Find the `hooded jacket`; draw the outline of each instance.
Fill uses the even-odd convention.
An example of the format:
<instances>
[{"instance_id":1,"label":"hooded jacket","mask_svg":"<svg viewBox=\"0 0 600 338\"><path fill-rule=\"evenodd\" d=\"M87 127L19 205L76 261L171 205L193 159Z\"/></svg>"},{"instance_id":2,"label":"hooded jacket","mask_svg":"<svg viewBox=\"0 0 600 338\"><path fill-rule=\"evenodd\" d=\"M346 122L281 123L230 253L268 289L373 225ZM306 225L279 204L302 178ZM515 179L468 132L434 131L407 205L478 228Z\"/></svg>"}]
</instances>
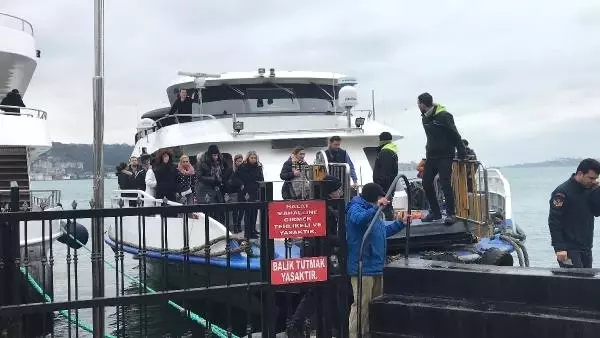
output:
<instances>
[{"instance_id":1,"label":"hooded jacket","mask_svg":"<svg viewBox=\"0 0 600 338\"><path fill-rule=\"evenodd\" d=\"M422 122L427 139L426 150L426 159L443 158L453 159L455 156L455 150L458 158L463 159L466 157L466 151L460 135L455 125L453 117L446 109L445 107L439 104L435 104L432 111L422 115Z\"/></svg>"},{"instance_id":2,"label":"hooded jacket","mask_svg":"<svg viewBox=\"0 0 600 338\"><path fill-rule=\"evenodd\" d=\"M15 90L14 90L10 92L0 101L0 105L12 106L25 107L25 105L20 94ZM20 109L16 108L0 108L2 110L9 113L20 113Z\"/></svg>"},{"instance_id":3,"label":"hooded jacket","mask_svg":"<svg viewBox=\"0 0 600 338\"><path fill-rule=\"evenodd\" d=\"M381 186L386 193L394 179L398 174L398 155L397 157L398 148L395 143L389 142L381 145L374 165L373 174L373 182Z\"/></svg>"},{"instance_id":4,"label":"hooded jacket","mask_svg":"<svg viewBox=\"0 0 600 338\"><path fill-rule=\"evenodd\" d=\"M346 234L348 246L348 256L347 267L348 275L354 276L358 276L358 266L359 252L363 237L369 225L376 213L377 209L374 205L368 202L360 196L356 196L346 205ZM400 221L395 221L388 223L381 219L376 221L370 234L365 241L363 256L363 275L382 275L386 258L387 244L386 239L402 230L406 225Z\"/></svg>"}]
</instances>

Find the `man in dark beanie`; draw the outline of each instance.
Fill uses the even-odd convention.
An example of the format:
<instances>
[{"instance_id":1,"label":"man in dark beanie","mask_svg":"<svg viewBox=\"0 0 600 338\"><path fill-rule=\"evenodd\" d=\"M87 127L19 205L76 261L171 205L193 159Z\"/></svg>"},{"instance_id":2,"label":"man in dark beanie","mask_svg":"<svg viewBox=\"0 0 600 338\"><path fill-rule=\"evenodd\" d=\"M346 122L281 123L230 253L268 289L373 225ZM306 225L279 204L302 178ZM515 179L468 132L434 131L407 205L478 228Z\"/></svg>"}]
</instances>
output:
<instances>
[{"instance_id":1,"label":"man in dark beanie","mask_svg":"<svg viewBox=\"0 0 600 338\"><path fill-rule=\"evenodd\" d=\"M440 220L442 215L434 186L434 177L439 174L439 183L444 194L445 202L446 216L445 223L450 226L456 222L454 193L451 185L452 167L456 149L456 156L461 160L466 158L466 151L460 135L455 125L453 117L442 105L433 102L433 97L428 93L424 93L418 96L418 106L422 116L422 122L427 139L426 150L426 158L423 176L423 185L431 210L429 214L423 219L423 222L430 222Z\"/></svg>"},{"instance_id":2,"label":"man in dark beanie","mask_svg":"<svg viewBox=\"0 0 600 338\"><path fill-rule=\"evenodd\" d=\"M363 186L361 195L353 197L346 207L346 221L348 252L347 272L350 277L353 290L354 302L351 307L349 326L350 337L355 337L357 333L357 321L358 317L357 302L361 302L361 329L364 337L369 331L368 310L371 299L382 294L383 270L386 258L386 239L402 230L405 226L405 220L397 219L391 223L380 219L376 221L365 243L365 248L362 256L363 260L362 279L362 294L360 299L357 294L359 254L363 238L369 225L373 219L379 207L389 205L390 201L385 198L385 193L381 186L375 183L370 183Z\"/></svg>"},{"instance_id":3,"label":"man in dark beanie","mask_svg":"<svg viewBox=\"0 0 600 338\"><path fill-rule=\"evenodd\" d=\"M379 143L378 154L374 165L373 174L373 182L377 184L386 192L388 191L394 179L398 174L398 158L397 154L398 150L396 144L392 143L392 135L388 132L382 132L379 136ZM386 206L384 210L385 219L389 220L393 220L393 212L391 203ZM393 192L389 199L391 200L395 194Z\"/></svg>"}]
</instances>

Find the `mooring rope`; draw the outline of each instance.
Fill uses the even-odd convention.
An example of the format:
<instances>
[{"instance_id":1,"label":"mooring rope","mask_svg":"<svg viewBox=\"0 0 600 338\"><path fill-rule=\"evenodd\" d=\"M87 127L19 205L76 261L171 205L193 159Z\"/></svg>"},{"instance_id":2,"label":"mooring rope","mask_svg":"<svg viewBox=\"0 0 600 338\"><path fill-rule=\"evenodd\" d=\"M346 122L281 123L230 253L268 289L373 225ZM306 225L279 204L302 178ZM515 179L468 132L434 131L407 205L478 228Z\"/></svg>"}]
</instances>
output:
<instances>
[{"instance_id":1,"label":"mooring rope","mask_svg":"<svg viewBox=\"0 0 600 338\"><path fill-rule=\"evenodd\" d=\"M184 308L169 299L168 304L181 313L187 313L188 318L206 328L208 327L208 321L197 314ZM23 267L20 267L22 273L26 275L27 279L37 292L44 297L47 302L52 302L52 299L34 279ZM88 332L93 333L93 327L86 323L72 318L66 310L59 310L59 312L64 318L80 327ZM217 336L223 338L241 338L216 325L211 323L210 326L210 330ZM134 277L120 270L121 274L131 281L142 286L151 293L158 293L156 291ZM93 251L71 235L68 235L73 239L87 251L91 253ZM113 269L118 270L114 265L105 259L104 258L104 263ZM105 335L104 338L118 338L115 336L109 335Z\"/></svg>"}]
</instances>

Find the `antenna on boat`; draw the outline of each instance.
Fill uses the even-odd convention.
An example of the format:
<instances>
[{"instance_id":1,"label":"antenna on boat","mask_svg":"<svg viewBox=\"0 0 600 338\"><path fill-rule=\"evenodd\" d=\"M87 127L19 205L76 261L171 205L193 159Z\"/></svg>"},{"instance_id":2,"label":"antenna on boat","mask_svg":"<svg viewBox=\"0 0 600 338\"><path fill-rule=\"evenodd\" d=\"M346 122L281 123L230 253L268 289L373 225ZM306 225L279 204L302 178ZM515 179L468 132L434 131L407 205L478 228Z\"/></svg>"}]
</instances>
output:
<instances>
[{"instance_id":1,"label":"antenna on boat","mask_svg":"<svg viewBox=\"0 0 600 338\"><path fill-rule=\"evenodd\" d=\"M351 85L346 85L341 88L338 95L339 95L338 100L340 106L346 110L347 117L348 129L352 129L351 114L351 109L358 104L357 95L357 91L355 87Z\"/></svg>"},{"instance_id":2,"label":"antenna on boat","mask_svg":"<svg viewBox=\"0 0 600 338\"><path fill-rule=\"evenodd\" d=\"M196 79L201 78L219 78L222 76L219 74L215 74L196 72L188 72L180 71L179 70L178 75L183 76L188 76L196 78Z\"/></svg>"}]
</instances>

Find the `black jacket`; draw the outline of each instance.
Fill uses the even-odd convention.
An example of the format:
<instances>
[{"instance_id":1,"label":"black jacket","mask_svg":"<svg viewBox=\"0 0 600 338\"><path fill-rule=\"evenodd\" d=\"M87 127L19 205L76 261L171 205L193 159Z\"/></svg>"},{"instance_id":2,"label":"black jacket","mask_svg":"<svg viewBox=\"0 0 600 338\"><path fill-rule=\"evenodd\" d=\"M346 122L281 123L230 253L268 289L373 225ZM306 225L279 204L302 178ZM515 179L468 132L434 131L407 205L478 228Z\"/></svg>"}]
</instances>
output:
<instances>
[{"instance_id":1,"label":"black jacket","mask_svg":"<svg viewBox=\"0 0 600 338\"><path fill-rule=\"evenodd\" d=\"M398 174L398 165L397 146L393 143L390 142L380 147L374 166L373 173L373 182L381 186L386 193L395 178Z\"/></svg>"},{"instance_id":2,"label":"black jacket","mask_svg":"<svg viewBox=\"0 0 600 338\"><path fill-rule=\"evenodd\" d=\"M443 105L435 104L434 111L430 116L422 115L422 122L427 139L426 150L426 158L447 158L451 159L455 157L455 148L458 158L463 159L466 157L466 151L460 135L455 125L452 114L448 113Z\"/></svg>"},{"instance_id":3,"label":"black jacket","mask_svg":"<svg viewBox=\"0 0 600 338\"><path fill-rule=\"evenodd\" d=\"M240 200L245 200L245 196L247 193L251 201L257 200L259 196L259 190L260 186L259 182L264 182L264 177L262 165L255 164L251 164L246 162L241 165L236 171L236 175L241 182L243 186L241 193L242 195Z\"/></svg>"},{"instance_id":4,"label":"black jacket","mask_svg":"<svg viewBox=\"0 0 600 338\"><path fill-rule=\"evenodd\" d=\"M591 249L592 247L594 224L594 216L589 198L591 190L586 188L576 181L573 174L572 177L560 185L553 191L549 202L550 208L548 222L553 248L557 251L564 251L570 249Z\"/></svg>"},{"instance_id":5,"label":"black jacket","mask_svg":"<svg viewBox=\"0 0 600 338\"><path fill-rule=\"evenodd\" d=\"M12 92L10 92L6 95L7 96L1 100L3 101L0 101L0 105L12 106L25 107L25 105L20 94ZM20 109L16 108L2 108L0 109L4 111L10 113L10 112L15 113L20 113Z\"/></svg>"},{"instance_id":6,"label":"black jacket","mask_svg":"<svg viewBox=\"0 0 600 338\"><path fill-rule=\"evenodd\" d=\"M175 200L175 195L178 191L178 181L177 183L178 172L175 166L171 163L161 163L154 166L153 170L157 183L155 197L158 199L162 199L164 196L173 201Z\"/></svg>"}]
</instances>

